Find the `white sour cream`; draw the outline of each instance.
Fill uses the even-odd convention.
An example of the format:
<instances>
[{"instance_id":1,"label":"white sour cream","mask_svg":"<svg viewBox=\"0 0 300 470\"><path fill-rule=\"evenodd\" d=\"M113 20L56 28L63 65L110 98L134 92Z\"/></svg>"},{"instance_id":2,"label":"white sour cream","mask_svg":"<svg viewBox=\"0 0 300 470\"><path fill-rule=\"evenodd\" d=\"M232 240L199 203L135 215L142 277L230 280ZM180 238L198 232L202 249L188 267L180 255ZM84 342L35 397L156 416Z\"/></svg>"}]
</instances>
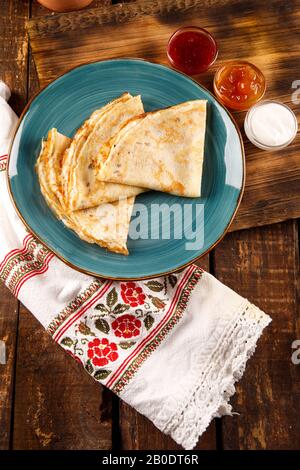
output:
<instances>
[{"instance_id":1,"label":"white sour cream","mask_svg":"<svg viewBox=\"0 0 300 470\"><path fill-rule=\"evenodd\" d=\"M292 110L287 106L281 103L274 101L262 101L253 106L248 112L244 124L246 135L253 144L264 149L277 149L287 146L296 136L298 127L296 117Z\"/></svg>"}]
</instances>

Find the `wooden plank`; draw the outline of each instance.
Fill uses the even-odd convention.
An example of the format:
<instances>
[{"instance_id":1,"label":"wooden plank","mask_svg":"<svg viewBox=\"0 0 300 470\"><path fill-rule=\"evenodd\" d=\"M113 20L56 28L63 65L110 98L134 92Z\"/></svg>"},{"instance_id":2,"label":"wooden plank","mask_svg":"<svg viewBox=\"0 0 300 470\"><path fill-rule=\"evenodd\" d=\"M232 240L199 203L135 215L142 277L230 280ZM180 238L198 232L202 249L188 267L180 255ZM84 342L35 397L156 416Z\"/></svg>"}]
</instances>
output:
<instances>
[{"instance_id":1,"label":"wooden plank","mask_svg":"<svg viewBox=\"0 0 300 470\"><path fill-rule=\"evenodd\" d=\"M29 16L29 0L25 0L21 2L6 0L2 0L1 5L0 28L0 78L10 86L12 93L10 104L17 113L21 112L27 100L27 71L28 49L28 39L25 30L25 23Z\"/></svg>"},{"instance_id":2,"label":"wooden plank","mask_svg":"<svg viewBox=\"0 0 300 470\"><path fill-rule=\"evenodd\" d=\"M122 401L120 401L120 426L119 433L120 439L119 448L123 450L180 450L181 446L178 445L169 437L160 432L150 421L138 413L128 405ZM215 423L213 422L201 438L196 448L197 449L216 449L216 434ZM209 271L209 256L207 255L197 264L207 271Z\"/></svg>"},{"instance_id":3,"label":"wooden plank","mask_svg":"<svg viewBox=\"0 0 300 470\"><path fill-rule=\"evenodd\" d=\"M299 258L297 224L293 221L228 235L215 251L215 270L217 278L247 298L269 314L274 319L260 340L253 359L250 360L243 378L237 387L237 393L232 401L233 409L241 415L223 419L223 441L225 449L300 449L300 429L299 414L300 392L299 387L300 367L291 362L292 342L300 337L300 330L297 321L299 317L297 299L297 280L299 276Z\"/></svg>"},{"instance_id":4,"label":"wooden plank","mask_svg":"<svg viewBox=\"0 0 300 470\"><path fill-rule=\"evenodd\" d=\"M0 78L8 84L12 90L12 95L10 103L17 112L21 111L26 101L27 89L27 75L26 70L27 64L28 42L25 30L25 22L28 17L29 9L29 3L25 0L22 2L2 0L1 5L0 28ZM0 283L0 340L5 341L6 351L6 365L0 365L0 450L10 449L13 398L17 331L18 317L18 302L4 285Z\"/></svg>"},{"instance_id":5,"label":"wooden plank","mask_svg":"<svg viewBox=\"0 0 300 470\"><path fill-rule=\"evenodd\" d=\"M211 255L207 254L198 261L196 263L197 265L206 271L210 272L210 256Z\"/></svg>"},{"instance_id":6,"label":"wooden plank","mask_svg":"<svg viewBox=\"0 0 300 470\"><path fill-rule=\"evenodd\" d=\"M1 282L0 287L0 340L5 342L6 356L6 364L0 364L0 419L0 450L6 450L10 448L11 425L13 397L15 361L16 351L16 342L18 318L18 301Z\"/></svg>"},{"instance_id":7,"label":"wooden plank","mask_svg":"<svg viewBox=\"0 0 300 470\"><path fill-rule=\"evenodd\" d=\"M39 82L39 78L37 74L36 67L33 58L31 49L29 52L29 84L28 82L29 92L28 94L31 99L39 91L40 87ZM44 17L50 15L50 12L49 10L37 2L38 1L31 0L31 5L30 12L32 21L36 20L40 20ZM111 0L94 0L91 4L86 7L83 11L87 11L93 8L102 7L106 7L111 5ZM52 11L51 15L54 15ZM78 10L76 13L79 14Z\"/></svg>"},{"instance_id":8,"label":"wooden plank","mask_svg":"<svg viewBox=\"0 0 300 470\"><path fill-rule=\"evenodd\" d=\"M132 408L123 402L120 402L120 437L121 435L120 449L125 450L180 450L183 448L178 445L169 437L163 434L148 420L138 413ZM215 422L212 423L200 439L198 444L196 447L197 450L212 450L216 448L216 439Z\"/></svg>"},{"instance_id":9,"label":"wooden plank","mask_svg":"<svg viewBox=\"0 0 300 470\"><path fill-rule=\"evenodd\" d=\"M77 363L60 348L32 315L22 306L20 313L16 376L15 413L13 448L25 450L50 449L109 449L111 445L111 421L110 398L101 393L101 389L90 376L83 371L82 366Z\"/></svg>"},{"instance_id":10,"label":"wooden plank","mask_svg":"<svg viewBox=\"0 0 300 470\"><path fill-rule=\"evenodd\" d=\"M295 109L297 105L291 102L293 80L297 79L297 71L300 67L300 51L298 37L298 26L300 18L300 0L271 0L267 3L256 0L175 0L156 1L152 0L112 6L105 9L94 9L77 13L53 16L31 21L28 26L33 51L41 84L45 84L71 68L86 62L117 57L138 57L167 64L166 47L168 39L173 31L184 25L199 25L205 27L214 34L220 46L219 58L209 72L196 77L200 83L212 89L213 73L223 60L238 58L249 60L257 64L265 74L268 86L266 98L280 99ZM245 196L231 230L235 230L300 217L300 134L292 145L275 153L261 150L246 142L247 177ZM241 128L245 113L241 113L236 115Z\"/></svg>"}]
</instances>

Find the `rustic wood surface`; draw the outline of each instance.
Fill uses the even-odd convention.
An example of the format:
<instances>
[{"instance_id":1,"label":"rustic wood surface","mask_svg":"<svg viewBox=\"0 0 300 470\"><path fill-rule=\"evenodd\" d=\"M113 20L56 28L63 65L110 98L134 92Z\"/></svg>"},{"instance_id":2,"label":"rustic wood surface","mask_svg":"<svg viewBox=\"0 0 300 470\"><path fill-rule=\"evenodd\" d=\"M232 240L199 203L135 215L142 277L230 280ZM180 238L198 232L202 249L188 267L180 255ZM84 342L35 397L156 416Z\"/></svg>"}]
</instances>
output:
<instances>
[{"instance_id":1,"label":"rustic wood surface","mask_svg":"<svg viewBox=\"0 0 300 470\"><path fill-rule=\"evenodd\" d=\"M297 281L299 277L299 250L297 221L288 222L240 231L226 236L222 243L200 264L229 286L248 298L271 315L274 320L261 340L232 401L234 409L239 415L214 421L198 443L198 449L299 449L299 393L300 366L292 365L291 359L291 342L300 337L299 313L297 309ZM0 449L179 449L172 440L160 433L151 423L97 384L60 348L55 344L29 312L1 284L0 289L0 339L5 340L8 360L6 365L0 365ZM43 16L50 13L33 1L1 1L0 36L0 76L11 86L13 93L10 103L19 114L25 103L38 89L37 79L25 32L25 22L29 17ZM275 2L282 4L281 15L286 16L296 2ZM291 80L298 78L291 63L290 78L285 77L286 90ZM274 199L273 204L278 204L278 211L289 208L289 204L281 205ZM291 146L286 157L292 158L297 149ZM207 0L206 5L216 7L217 1ZM252 161L256 159L248 145L248 155ZM241 12L251 11L251 0ZM219 0L224 9L228 2ZM91 5L98 6L104 2L96 1ZM277 81L281 82L282 74L277 74ZM269 25L268 16L263 19ZM281 96L284 100L286 95L284 91ZM233 17L237 13L232 9Z\"/></svg>"},{"instance_id":2,"label":"rustic wood surface","mask_svg":"<svg viewBox=\"0 0 300 470\"><path fill-rule=\"evenodd\" d=\"M297 222L290 221L285 223L240 232L228 235L224 241L215 251L215 271L219 280L231 287L269 313L273 320L267 331L259 342L254 360L250 360L244 376L237 388L237 393L232 402L234 410L240 414L239 419L223 418L223 444L225 449L300 449L300 425L299 416L300 408L299 401L300 367L291 363L292 343L295 338L300 338L299 307L299 300L297 296L297 282L299 278L299 262Z\"/></svg>"},{"instance_id":3,"label":"rustic wood surface","mask_svg":"<svg viewBox=\"0 0 300 470\"><path fill-rule=\"evenodd\" d=\"M1 1L0 32L0 77L4 80L12 87L14 92L10 101L17 113L21 112L27 100L27 59L28 43L25 31L25 21L28 17L29 13L29 3L25 1L21 3L16 1L14 6L9 0ZM10 448L12 443L14 403L14 388L15 370L16 344L18 332L18 313L19 303L5 287L1 283L0 292L0 339L5 341L6 347L7 365L0 365L0 448L1 450Z\"/></svg>"},{"instance_id":4,"label":"rustic wood surface","mask_svg":"<svg viewBox=\"0 0 300 470\"><path fill-rule=\"evenodd\" d=\"M219 45L219 58L208 72L194 78L211 90L214 71L225 60L236 58L245 59L255 63L264 72L267 82L266 98L277 98L296 109L297 105L292 102L292 82L299 78L300 60L299 28L300 16L300 0L271 0L264 2L256 0L162 0L150 0L85 11L33 19L27 24L40 82L42 86L71 68L86 62L116 57L138 57L167 64L166 47L168 39L174 30L184 25L201 25L213 33ZM280 151L268 152L258 149L245 139L247 175L246 188L241 207L230 230L236 230L300 217L300 133L291 146ZM245 113L234 113L241 130Z\"/></svg>"}]
</instances>

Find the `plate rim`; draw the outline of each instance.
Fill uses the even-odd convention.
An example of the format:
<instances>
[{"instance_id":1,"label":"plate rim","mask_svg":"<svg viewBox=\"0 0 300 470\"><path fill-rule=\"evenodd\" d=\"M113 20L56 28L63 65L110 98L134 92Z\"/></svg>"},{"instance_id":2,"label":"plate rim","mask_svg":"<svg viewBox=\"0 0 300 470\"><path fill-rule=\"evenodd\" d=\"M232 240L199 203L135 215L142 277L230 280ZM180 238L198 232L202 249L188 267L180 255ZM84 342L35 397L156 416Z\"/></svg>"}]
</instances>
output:
<instances>
[{"instance_id":1,"label":"plate rim","mask_svg":"<svg viewBox=\"0 0 300 470\"><path fill-rule=\"evenodd\" d=\"M44 246L68 266L77 271L97 278L119 281L135 281L151 279L178 272L198 261L213 250L223 239L227 233L236 216L244 194L246 178L246 164L244 144L241 132L234 117L226 107L204 86L200 84L192 77L176 69L167 66L153 60L150 61L145 59L132 57L121 57L117 58L107 59L101 60L89 61L71 68L43 86L32 96L25 106L20 116L12 137L8 152L7 166L5 172L8 191L13 206L21 220L29 232ZM49 247L47 243L31 228L29 223L24 218L15 200L11 186L11 182L9 176L9 171L11 152L17 132L26 114L32 103L41 93L55 82L79 68L93 64L108 62L118 62L123 60L134 61L157 65L187 78L193 82L199 87L205 90L221 107L226 113L236 129L238 137L240 142L242 158L242 168L243 172L242 179L242 183L235 208L229 221L220 237L204 252L200 255L196 255L193 259L173 269L145 276L131 277L118 277L101 274L75 265L54 249Z\"/></svg>"}]
</instances>

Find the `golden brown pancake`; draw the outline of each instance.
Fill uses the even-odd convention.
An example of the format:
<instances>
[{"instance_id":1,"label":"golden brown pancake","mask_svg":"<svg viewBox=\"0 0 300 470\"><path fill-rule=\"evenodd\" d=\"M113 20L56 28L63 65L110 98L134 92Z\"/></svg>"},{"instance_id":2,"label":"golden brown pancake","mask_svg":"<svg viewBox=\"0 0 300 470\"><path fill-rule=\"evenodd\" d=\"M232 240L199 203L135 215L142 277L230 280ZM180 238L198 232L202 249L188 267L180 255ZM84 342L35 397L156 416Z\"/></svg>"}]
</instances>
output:
<instances>
[{"instance_id":1,"label":"golden brown pancake","mask_svg":"<svg viewBox=\"0 0 300 470\"><path fill-rule=\"evenodd\" d=\"M206 121L206 100L194 100L176 106L145 114L131 119L122 128L110 141L101 148L98 158L97 177L100 181L112 182L152 189L186 197L200 197Z\"/></svg>"},{"instance_id":2,"label":"golden brown pancake","mask_svg":"<svg viewBox=\"0 0 300 470\"><path fill-rule=\"evenodd\" d=\"M72 212L65 209L60 202L61 174L61 162L63 154L71 142L71 139L62 135L55 129L51 129L48 134L47 138L42 144L42 148L36 166L42 194L43 194L48 205L59 219L61 219L66 226L74 231L82 239L90 243L95 243L111 251L128 255L127 240L132 209L134 202L134 197L127 198L111 203L105 203L89 209L85 209Z\"/></svg>"}]
</instances>

